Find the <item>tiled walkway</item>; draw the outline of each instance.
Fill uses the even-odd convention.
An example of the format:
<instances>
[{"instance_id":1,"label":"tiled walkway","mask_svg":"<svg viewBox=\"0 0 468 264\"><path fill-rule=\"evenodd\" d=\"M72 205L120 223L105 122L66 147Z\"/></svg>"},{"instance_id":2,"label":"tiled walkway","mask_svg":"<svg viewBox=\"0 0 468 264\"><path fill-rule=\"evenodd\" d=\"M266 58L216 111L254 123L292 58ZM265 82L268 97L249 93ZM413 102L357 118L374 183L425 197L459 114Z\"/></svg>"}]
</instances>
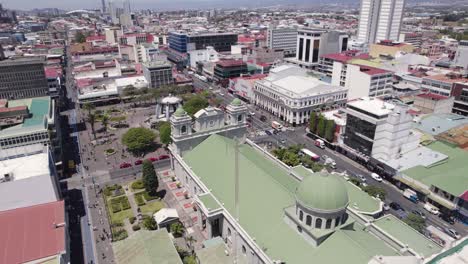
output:
<instances>
[{"instance_id":1,"label":"tiled walkway","mask_svg":"<svg viewBox=\"0 0 468 264\"><path fill-rule=\"evenodd\" d=\"M194 201L192 197L185 198L185 194L188 191L182 186L178 187L177 185L178 181L173 181L172 178L175 174L172 170L166 170L159 174L161 181L161 183L165 185L167 191L166 195L164 199L167 204L169 208L175 208L178 212L180 221L182 222L186 229L185 237L192 236L197 241L193 244L195 249L200 249L203 241L207 239L202 233L197 225L197 221L198 215L196 211L194 211L193 206Z\"/></svg>"}]
</instances>

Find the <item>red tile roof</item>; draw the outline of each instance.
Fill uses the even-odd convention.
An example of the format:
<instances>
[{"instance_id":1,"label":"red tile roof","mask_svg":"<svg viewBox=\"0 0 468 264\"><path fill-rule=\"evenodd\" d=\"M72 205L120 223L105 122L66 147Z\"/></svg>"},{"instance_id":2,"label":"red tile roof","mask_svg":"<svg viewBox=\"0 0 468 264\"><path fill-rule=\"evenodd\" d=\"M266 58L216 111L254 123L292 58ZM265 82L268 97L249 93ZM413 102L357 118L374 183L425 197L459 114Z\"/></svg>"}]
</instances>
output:
<instances>
[{"instance_id":1,"label":"red tile roof","mask_svg":"<svg viewBox=\"0 0 468 264\"><path fill-rule=\"evenodd\" d=\"M63 201L55 202L0 212L0 249L0 263L24 263L56 255L66 251L65 241L65 210Z\"/></svg>"},{"instance_id":2,"label":"red tile roof","mask_svg":"<svg viewBox=\"0 0 468 264\"><path fill-rule=\"evenodd\" d=\"M371 67L369 66L360 65L356 64L357 65L360 67L360 71L369 75L376 75L390 73L391 71L386 70L378 68Z\"/></svg>"},{"instance_id":3,"label":"red tile roof","mask_svg":"<svg viewBox=\"0 0 468 264\"><path fill-rule=\"evenodd\" d=\"M216 64L221 66L224 67L231 67L245 65L245 62L242 60L241 59L237 60L231 59L233 60L219 60Z\"/></svg>"},{"instance_id":4,"label":"red tile roof","mask_svg":"<svg viewBox=\"0 0 468 264\"><path fill-rule=\"evenodd\" d=\"M460 197L461 198L465 201L468 201L468 190L464 192Z\"/></svg>"},{"instance_id":5,"label":"red tile roof","mask_svg":"<svg viewBox=\"0 0 468 264\"><path fill-rule=\"evenodd\" d=\"M441 100L447 99L449 97L433 93L424 93L422 94L417 95L417 96L422 98L436 100L436 101Z\"/></svg>"},{"instance_id":6,"label":"red tile roof","mask_svg":"<svg viewBox=\"0 0 468 264\"><path fill-rule=\"evenodd\" d=\"M345 63L346 62L353 59L369 59L369 54L365 53L359 54L356 55L355 53L351 52L344 52L342 53L338 53L328 54L321 56L324 58Z\"/></svg>"},{"instance_id":7,"label":"red tile roof","mask_svg":"<svg viewBox=\"0 0 468 264\"><path fill-rule=\"evenodd\" d=\"M0 107L0 113L10 112L17 111L23 111L27 110L27 106L18 106L14 107Z\"/></svg>"},{"instance_id":8,"label":"red tile roof","mask_svg":"<svg viewBox=\"0 0 468 264\"><path fill-rule=\"evenodd\" d=\"M89 36L86 38L86 42L99 41L103 41L105 40L105 36L103 35L92 35L94 36Z\"/></svg>"}]
</instances>

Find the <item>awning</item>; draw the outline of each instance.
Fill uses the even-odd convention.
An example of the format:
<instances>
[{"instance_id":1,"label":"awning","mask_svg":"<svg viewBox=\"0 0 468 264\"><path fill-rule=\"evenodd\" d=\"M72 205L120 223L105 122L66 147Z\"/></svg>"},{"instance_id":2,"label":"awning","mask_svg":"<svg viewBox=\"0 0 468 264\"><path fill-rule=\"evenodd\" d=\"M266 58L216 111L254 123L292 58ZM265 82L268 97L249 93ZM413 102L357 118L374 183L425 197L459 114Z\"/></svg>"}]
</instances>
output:
<instances>
[{"instance_id":1,"label":"awning","mask_svg":"<svg viewBox=\"0 0 468 264\"><path fill-rule=\"evenodd\" d=\"M425 188L417 184L415 180L410 180L404 177L400 176L396 176L393 178L405 184L413 189L422 193L425 195L429 195L431 192Z\"/></svg>"},{"instance_id":2,"label":"awning","mask_svg":"<svg viewBox=\"0 0 468 264\"><path fill-rule=\"evenodd\" d=\"M439 204L451 210L455 210L456 209L456 205L440 197L439 196L432 193L430 193L427 197Z\"/></svg>"}]
</instances>

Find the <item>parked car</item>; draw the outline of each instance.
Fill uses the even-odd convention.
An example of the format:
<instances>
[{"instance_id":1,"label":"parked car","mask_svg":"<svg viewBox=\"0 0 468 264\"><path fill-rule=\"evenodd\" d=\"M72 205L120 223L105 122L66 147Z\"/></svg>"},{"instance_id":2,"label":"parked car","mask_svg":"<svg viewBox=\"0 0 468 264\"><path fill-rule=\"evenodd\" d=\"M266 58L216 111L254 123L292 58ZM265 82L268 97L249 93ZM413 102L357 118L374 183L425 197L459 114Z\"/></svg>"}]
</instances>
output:
<instances>
[{"instance_id":1,"label":"parked car","mask_svg":"<svg viewBox=\"0 0 468 264\"><path fill-rule=\"evenodd\" d=\"M389 204L390 208L391 208L395 210L404 210L401 206L401 205L395 202L392 202Z\"/></svg>"},{"instance_id":2,"label":"parked car","mask_svg":"<svg viewBox=\"0 0 468 264\"><path fill-rule=\"evenodd\" d=\"M261 116L260 117L260 121L265 122L267 119L267 117L263 115Z\"/></svg>"},{"instance_id":3,"label":"parked car","mask_svg":"<svg viewBox=\"0 0 468 264\"><path fill-rule=\"evenodd\" d=\"M454 218L445 214L439 214L439 217L446 222L452 225L455 223L454 219L452 219Z\"/></svg>"},{"instance_id":4,"label":"parked car","mask_svg":"<svg viewBox=\"0 0 468 264\"><path fill-rule=\"evenodd\" d=\"M426 219L426 218L425 214L417 210L413 210L412 213L419 216L424 219Z\"/></svg>"},{"instance_id":5,"label":"parked car","mask_svg":"<svg viewBox=\"0 0 468 264\"><path fill-rule=\"evenodd\" d=\"M127 162L123 162L125 163L120 164L120 169L132 167L133 166L129 163Z\"/></svg>"},{"instance_id":6,"label":"parked car","mask_svg":"<svg viewBox=\"0 0 468 264\"><path fill-rule=\"evenodd\" d=\"M432 205L428 203L427 202L424 206L424 209L431 213L431 214L438 215L439 213L439 209Z\"/></svg>"},{"instance_id":7,"label":"parked car","mask_svg":"<svg viewBox=\"0 0 468 264\"><path fill-rule=\"evenodd\" d=\"M158 161L158 158L156 157L151 157L147 159L152 162Z\"/></svg>"},{"instance_id":8,"label":"parked car","mask_svg":"<svg viewBox=\"0 0 468 264\"><path fill-rule=\"evenodd\" d=\"M408 214L405 210L401 209L398 210L397 209L395 213L396 215L399 219L403 219L407 218Z\"/></svg>"},{"instance_id":9,"label":"parked car","mask_svg":"<svg viewBox=\"0 0 468 264\"><path fill-rule=\"evenodd\" d=\"M372 173L371 176L373 179L379 182L382 182L382 178L377 174L376 173Z\"/></svg>"},{"instance_id":10,"label":"parked car","mask_svg":"<svg viewBox=\"0 0 468 264\"><path fill-rule=\"evenodd\" d=\"M456 239L457 239L461 238L460 234L455 230L450 228L444 228L444 232L451 236L452 237Z\"/></svg>"},{"instance_id":11,"label":"parked car","mask_svg":"<svg viewBox=\"0 0 468 264\"><path fill-rule=\"evenodd\" d=\"M366 178L362 175L361 174L357 174L356 177L362 182L366 182Z\"/></svg>"},{"instance_id":12,"label":"parked car","mask_svg":"<svg viewBox=\"0 0 468 264\"><path fill-rule=\"evenodd\" d=\"M134 163L134 165L140 165L144 162L140 159L138 161L137 159Z\"/></svg>"},{"instance_id":13,"label":"parked car","mask_svg":"<svg viewBox=\"0 0 468 264\"><path fill-rule=\"evenodd\" d=\"M169 155L168 155L162 154L164 155L160 155L158 159L160 160L169 159L170 158Z\"/></svg>"},{"instance_id":14,"label":"parked car","mask_svg":"<svg viewBox=\"0 0 468 264\"><path fill-rule=\"evenodd\" d=\"M273 133L268 130L265 130L265 134L271 136Z\"/></svg>"},{"instance_id":15,"label":"parked car","mask_svg":"<svg viewBox=\"0 0 468 264\"><path fill-rule=\"evenodd\" d=\"M390 210L390 206L388 204L384 203L383 206L383 210L385 211L389 211Z\"/></svg>"}]
</instances>

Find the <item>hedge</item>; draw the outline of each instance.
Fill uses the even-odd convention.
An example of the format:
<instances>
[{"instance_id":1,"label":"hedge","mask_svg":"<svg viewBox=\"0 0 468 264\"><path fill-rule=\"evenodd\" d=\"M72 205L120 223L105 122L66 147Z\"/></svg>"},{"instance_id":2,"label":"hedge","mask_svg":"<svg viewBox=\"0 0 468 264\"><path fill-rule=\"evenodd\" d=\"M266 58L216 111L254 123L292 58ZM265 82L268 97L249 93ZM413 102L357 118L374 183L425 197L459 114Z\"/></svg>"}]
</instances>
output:
<instances>
[{"instance_id":1,"label":"hedge","mask_svg":"<svg viewBox=\"0 0 468 264\"><path fill-rule=\"evenodd\" d=\"M142 189L144 189L144 184L142 180L138 180L134 181L131 185L131 188L135 190Z\"/></svg>"},{"instance_id":2,"label":"hedge","mask_svg":"<svg viewBox=\"0 0 468 264\"><path fill-rule=\"evenodd\" d=\"M123 209L121 209L121 205L117 203L118 204L111 204L112 212L115 213L119 212Z\"/></svg>"},{"instance_id":3,"label":"hedge","mask_svg":"<svg viewBox=\"0 0 468 264\"><path fill-rule=\"evenodd\" d=\"M144 199L147 201L150 201L158 198L158 196L152 196L145 191L146 192L143 192Z\"/></svg>"},{"instance_id":4,"label":"hedge","mask_svg":"<svg viewBox=\"0 0 468 264\"><path fill-rule=\"evenodd\" d=\"M132 224L136 221L136 217L133 216L129 218L130 225L131 224Z\"/></svg>"},{"instance_id":5,"label":"hedge","mask_svg":"<svg viewBox=\"0 0 468 264\"><path fill-rule=\"evenodd\" d=\"M142 196L143 195L135 195L135 200L138 206L141 206L145 204L145 202Z\"/></svg>"},{"instance_id":6,"label":"hedge","mask_svg":"<svg viewBox=\"0 0 468 264\"><path fill-rule=\"evenodd\" d=\"M142 228L138 225L133 225L132 228L133 231L137 231L141 229Z\"/></svg>"}]
</instances>

